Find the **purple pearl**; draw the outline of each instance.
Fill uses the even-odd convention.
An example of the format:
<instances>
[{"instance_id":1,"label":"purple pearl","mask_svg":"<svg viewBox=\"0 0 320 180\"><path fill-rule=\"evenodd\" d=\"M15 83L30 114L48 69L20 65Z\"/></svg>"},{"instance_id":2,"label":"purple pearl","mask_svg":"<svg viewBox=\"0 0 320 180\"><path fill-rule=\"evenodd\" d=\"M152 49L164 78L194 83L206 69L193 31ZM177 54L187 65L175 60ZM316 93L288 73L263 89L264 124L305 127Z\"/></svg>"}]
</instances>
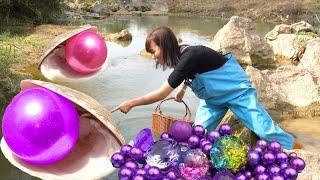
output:
<instances>
[{"instance_id":1,"label":"purple pearl","mask_svg":"<svg viewBox=\"0 0 320 180\"><path fill-rule=\"evenodd\" d=\"M199 147L200 140L198 136L194 135L192 135L188 140L188 144L190 148L194 149Z\"/></svg>"},{"instance_id":2,"label":"purple pearl","mask_svg":"<svg viewBox=\"0 0 320 180\"><path fill-rule=\"evenodd\" d=\"M278 152L280 153L276 153L276 162L280 164L284 162L287 162L288 158L288 155L284 152Z\"/></svg>"},{"instance_id":3,"label":"purple pearl","mask_svg":"<svg viewBox=\"0 0 320 180\"><path fill-rule=\"evenodd\" d=\"M292 159L290 158L294 158L298 157L296 153L292 152L290 153L289 154L289 158Z\"/></svg>"},{"instance_id":4,"label":"purple pearl","mask_svg":"<svg viewBox=\"0 0 320 180\"><path fill-rule=\"evenodd\" d=\"M254 166L258 164L260 160L260 158L259 154L255 151L249 151L248 154L248 163L252 166Z\"/></svg>"},{"instance_id":5,"label":"purple pearl","mask_svg":"<svg viewBox=\"0 0 320 180\"><path fill-rule=\"evenodd\" d=\"M213 145L210 143L211 144L206 144L202 147L202 151L206 154L209 155Z\"/></svg>"},{"instance_id":6,"label":"purple pearl","mask_svg":"<svg viewBox=\"0 0 320 180\"><path fill-rule=\"evenodd\" d=\"M195 125L197 126L194 126L193 130L193 134L199 137L200 138L204 137L205 133L205 128L202 127L204 126L199 125Z\"/></svg>"},{"instance_id":7,"label":"purple pearl","mask_svg":"<svg viewBox=\"0 0 320 180\"><path fill-rule=\"evenodd\" d=\"M124 165L124 167L134 170L138 169L138 164L136 162L132 161L127 161Z\"/></svg>"},{"instance_id":8,"label":"purple pearl","mask_svg":"<svg viewBox=\"0 0 320 180\"><path fill-rule=\"evenodd\" d=\"M170 134L167 132L163 132L160 137L160 139L166 139L171 138Z\"/></svg>"},{"instance_id":9,"label":"purple pearl","mask_svg":"<svg viewBox=\"0 0 320 180\"><path fill-rule=\"evenodd\" d=\"M281 146L279 142L273 141L274 142L270 142L268 145L268 150L273 152L276 153L281 151Z\"/></svg>"},{"instance_id":10,"label":"purple pearl","mask_svg":"<svg viewBox=\"0 0 320 180\"><path fill-rule=\"evenodd\" d=\"M143 169L148 170L151 166L147 164L146 163L143 167Z\"/></svg>"},{"instance_id":11,"label":"purple pearl","mask_svg":"<svg viewBox=\"0 0 320 180\"><path fill-rule=\"evenodd\" d=\"M159 168L155 167L150 167L147 172L147 176L148 178L153 180L156 179L160 179L161 177L161 172Z\"/></svg>"},{"instance_id":12,"label":"purple pearl","mask_svg":"<svg viewBox=\"0 0 320 180\"><path fill-rule=\"evenodd\" d=\"M258 140L256 146L256 147L260 147L262 150L266 149L267 145L268 145L267 141L260 139L262 140Z\"/></svg>"},{"instance_id":13,"label":"purple pearl","mask_svg":"<svg viewBox=\"0 0 320 180\"><path fill-rule=\"evenodd\" d=\"M247 179L249 179L253 176L252 175L251 171L245 171L244 173Z\"/></svg>"},{"instance_id":14,"label":"purple pearl","mask_svg":"<svg viewBox=\"0 0 320 180\"><path fill-rule=\"evenodd\" d=\"M235 180L246 180L246 176L245 175L241 173L237 173L237 176L236 174Z\"/></svg>"},{"instance_id":15,"label":"purple pearl","mask_svg":"<svg viewBox=\"0 0 320 180\"><path fill-rule=\"evenodd\" d=\"M129 155L133 160L138 161L142 159L143 157L143 152L140 148L135 147L131 148L131 149L129 153Z\"/></svg>"},{"instance_id":16,"label":"purple pearl","mask_svg":"<svg viewBox=\"0 0 320 180\"><path fill-rule=\"evenodd\" d=\"M220 137L220 133L217 131L213 131L209 132L207 136L207 140L208 140L213 143L217 141Z\"/></svg>"},{"instance_id":17,"label":"purple pearl","mask_svg":"<svg viewBox=\"0 0 320 180\"><path fill-rule=\"evenodd\" d=\"M121 153L126 156L129 156L129 153L132 147L131 145L123 145L120 150Z\"/></svg>"},{"instance_id":18,"label":"purple pearl","mask_svg":"<svg viewBox=\"0 0 320 180\"><path fill-rule=\"evenodd\" d=\"M113 166L113 167L118 168L122 166L125 162L125 158L124 155L119 152L115 153L114 153L111 158L111 162Z\"/></svg>"},{"instance_id":19,"label":"purple pearl","mask_svg":"<svg viewBox=\"0 0 320 180\"><path fill-rule=\"evenodd\" d=\"M272 176L271 179L272 180L284 180L284 177L281 175L274 175L276 176Z\"/></svg>"},{"instance_id":20,"label":"purple pearl","mask_svg":"<svg viewBox=\"0 0 320 180\"><path fill-rule=\"evenodd\" d=\"M219 132L221 136L231 135L232 131L231 127L229 126L231 125L226 124L222 124L219 129Z\"/></svg>"},{"instance_id":21,"label":"purple pearl","mask_svg":"<svg viewBox=\"0 0 320 180\"><path fill-rule=\"evenodd\" d=\"M255 169L254 170L256 174L262 174L266 172L266 168L265 167L261 165L257 165Z\"/></svg>"},{"instance_id":22,"label":"purple pearl","mask_svg":"<svg viewBox=\"0 0 320 180\"><path fill-rule=\"evenodd\" d=\"M288 167L288 165L285 161L284 163L281 163L279 167L280 167L281 171L282 170Z\"/></svg>"},{"instance_id":23,"label":"purple pearl","mask_svg":"<svg viewBox=\"0 0 320 180\"><path fill-rule=\"evenodd\" d=\"M301 172L305 167L305 162L302 158L298 157L294 158L293 157L290 161L290 165L291 167L299 172Z\"/></svg>"},{"instance_id":24,"label":"purple pearl","mask_svg":"<svg viewBox=\"0 0 320 180\"><path fill-rule=\"evenodd\" d=\"M261 173L263 174L259 174L257 177L257 180L268 180L269 179L269 175L266 173Z\"/></svg>"},{"instance_id":25,"label":"purple pearl","mask_svg":"<svg viewBox=\"0 0 320 180\"><path fill-rule=\"evenodd\" d=\"M263 163L266 165L270 165L274 163L275 162L275 158L274 154L273 154L269 152L265 153L262 157Z\"/></svg>"},{"instance_id":26,"label":"purple pearl","mask_svg":"<svg viewBox=\"0 0 320 180\"><path fill-rule=\"evenodd\" d=\"M145 176L147 172L144 168L139 168L136 172L137 175Z\"/></svg>"},{"instance_id":27,"label":"purple pearl","mask_svg":"<svg viewBox=\"0 0 320 180\"><path fill-rule=\"evenodd\" d=\"M276 175L280 173L281 169L280 167L276 165L273 165L269 167L268 171L270 175Z\"/></svg>"},{"instance_id":28,"label":"purple pearl","mask_svg":"<svg viewBox=\"0 0 320 180\"><path fill-rule=\"evenodd\" d=\"M263 150L259 147L256 147L252 150L256 151L260 156L262 154Z\"/></svg>"},{"instance_id":29,"label":"purple pearl","mask_svg":"<svg viewBox=\"0 0 320 180\"><path fill-rule=\"evenodd\" d=\"M172 170L167 173L167 177L170 179L177 179L179 177L177 173L173 170Z\"/></svg>"},{"instance_id":30,"label":"purple pearl","mask_svg":"<svg viewBox=\"0 0 320 180\"><path fill-rule=\"evenodd\" d=\"M144 176L140 175L136 175L131 179L134 180L145 180Z\"/></svg>"},{"instance_id":31,"label":"purple pearl","mask_svg":"<svg viewBox=\"0 0 320 180\"><path fill-rule=\"evenodd\" d=\"M134 176L134 171L131 169L124 167L120 169L118 173L119 180L120 179L128 179L128 180Z\"/></svg>"},{"instance_id":32,"label":"purple pearl","mask_svg":"<svg viewBox=\"0 0 320 180\"><path fill-rule=\"evenodd\" d=\"M294 169L290 167L288 167L284 169L283 174L286 179L296 179L298 175L298 172Z\"/></svg>"},{"instance_id":33,"label":"purple pearl","mask_svg":"<svg viewBox=\"0 0 320 180\"><path fill-rule=\"evenodd\" d=\"M201 139L200 142L200 147L201 149L204 145L209 144L213 144L211 142L205 139Z\"/></svg>"}]
</instances>

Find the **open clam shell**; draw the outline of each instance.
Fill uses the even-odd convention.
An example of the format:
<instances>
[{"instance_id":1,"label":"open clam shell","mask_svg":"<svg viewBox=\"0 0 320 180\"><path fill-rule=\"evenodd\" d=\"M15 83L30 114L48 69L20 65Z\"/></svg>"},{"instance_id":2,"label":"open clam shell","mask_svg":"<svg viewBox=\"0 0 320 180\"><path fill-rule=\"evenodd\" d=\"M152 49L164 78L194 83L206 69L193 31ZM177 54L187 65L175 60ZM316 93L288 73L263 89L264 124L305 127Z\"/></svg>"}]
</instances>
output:
<instances>
[{"instance_id":1,"label":"open clam shell","mask_svg":"<svg viewBox=\"0 0 320 180\"><path fill-rule=\"evenodd\" d=\"M107 64L107 59L101 68L97 71L89 74L82 74L77 72L70 67L67 63L64 54L64 48L67 40L73 36L86 30L92 29L96 31L96 27L87 25L81 27L67 32L58 36L48 45L47 49L40 59L39 69L40 69L42 75L49 80L55 82L65 82L84 81L96 76L106 68Z\"/></svg>"},{"instance_id":2,"label":"open clam shell","mask_svg":"<svg viewBox=\"0 0 320 180\"><path fill-rule=\"evenodd\" d=\"M44 87L61 95L72 101L77 107L80 118L80 129L79 138L77 144L65 158L53 164L47 165L34 165L26 163L15 156L9 148L3 137L1 140L1 149L4 155L9 161L12 164L21 170L33 176L43 179L97 179L108 176L110 174L115 170L110 161L112 154L119 150L124 143L124 139L123 137L115 125L113 120L106 109L99 104L96 100L82 93L64 86L42 81L32 80L23 80L20 84L22 90L34 87Z\"/></svg>"}]
</instances>

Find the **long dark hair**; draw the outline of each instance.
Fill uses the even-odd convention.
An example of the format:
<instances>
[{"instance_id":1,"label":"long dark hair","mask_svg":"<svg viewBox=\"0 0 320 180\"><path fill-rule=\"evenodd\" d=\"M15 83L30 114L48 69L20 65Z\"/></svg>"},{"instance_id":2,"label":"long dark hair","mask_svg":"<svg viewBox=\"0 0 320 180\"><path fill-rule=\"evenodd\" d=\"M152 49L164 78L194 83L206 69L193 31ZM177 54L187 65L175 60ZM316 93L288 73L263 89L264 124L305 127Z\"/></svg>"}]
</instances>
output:
<instances>
[{"instance_id":1,"label":"long dark hair","mask_svg":"<svg viewBox=\"0 0 320 180\"><path fill-rule=\"evenodd\" d=\"M153 41L156 45L160 47L161 51L161 61L163 61L163 64L159 64L163 67L163 71L164 70L169 67L169 68L173 68L177 65L179 57L180 57L180 50L177 39L175 35L170 28L166 27L159 27L155 29L146 37L145 47L147 52L152 53L150 47L151 42ZM157 69L159 65L157 61L156 66Z\"/></svg>"}]
</instances>

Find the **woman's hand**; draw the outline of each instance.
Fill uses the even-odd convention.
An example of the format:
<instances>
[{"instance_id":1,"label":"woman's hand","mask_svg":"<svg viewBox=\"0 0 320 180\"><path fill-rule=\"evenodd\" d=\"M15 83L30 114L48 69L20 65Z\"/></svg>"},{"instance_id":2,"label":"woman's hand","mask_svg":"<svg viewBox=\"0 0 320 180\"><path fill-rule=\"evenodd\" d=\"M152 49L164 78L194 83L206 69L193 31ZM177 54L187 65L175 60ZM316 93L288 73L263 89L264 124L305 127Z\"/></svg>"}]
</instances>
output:
<instances>
[{"instance_id":1,"label":"woman's hand","mask_svg":"<svg viewBox=\"0 0 320 180\"><path fill-rule=\"evenodd\" d=\"M175 101L180 102L181 102L184 96L185 92L185 90L184 89L180 89L176 92L175 97Z\"/></svg>"},{"instance_id":2,"label":"woman's hand","mask_svg":"<svg viewBox=\"0 0 320 180\"><path fill-rule=\"evenodd\" d=\"M127 113L131 110L133 106L131 102L129 101L121 103L118 107L114 108L111 112L112 113L118 110L122 111L121 112L126 114Z\"/></svg>"}]
</instances>

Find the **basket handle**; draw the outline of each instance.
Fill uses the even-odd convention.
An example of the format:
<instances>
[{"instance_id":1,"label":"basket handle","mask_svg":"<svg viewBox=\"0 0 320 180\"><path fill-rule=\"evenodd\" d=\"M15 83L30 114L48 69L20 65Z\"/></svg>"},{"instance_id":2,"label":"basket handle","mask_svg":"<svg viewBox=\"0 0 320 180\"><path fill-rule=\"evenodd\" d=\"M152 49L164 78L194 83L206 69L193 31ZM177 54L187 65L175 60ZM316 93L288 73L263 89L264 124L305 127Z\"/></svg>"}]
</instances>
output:
<instances>
[{"instance_id":1,"label":"basket handle","mask_svg":"<svg viewBox=\"0 0 320 180\"><path fill-rule=\"evenodd\" d=\"M191 118L191 112L189 108L186 103L182 100L180 101L185 105L186 111L184 116L184 120L188 115L188 120L192 119ZM159 102L155 110L155 113L158 112L161 114L162 114L162 112L160 108L161 104L165 101L174 99L174 97L171 97L167 98Z\"/></svg>"}]
</instances>

